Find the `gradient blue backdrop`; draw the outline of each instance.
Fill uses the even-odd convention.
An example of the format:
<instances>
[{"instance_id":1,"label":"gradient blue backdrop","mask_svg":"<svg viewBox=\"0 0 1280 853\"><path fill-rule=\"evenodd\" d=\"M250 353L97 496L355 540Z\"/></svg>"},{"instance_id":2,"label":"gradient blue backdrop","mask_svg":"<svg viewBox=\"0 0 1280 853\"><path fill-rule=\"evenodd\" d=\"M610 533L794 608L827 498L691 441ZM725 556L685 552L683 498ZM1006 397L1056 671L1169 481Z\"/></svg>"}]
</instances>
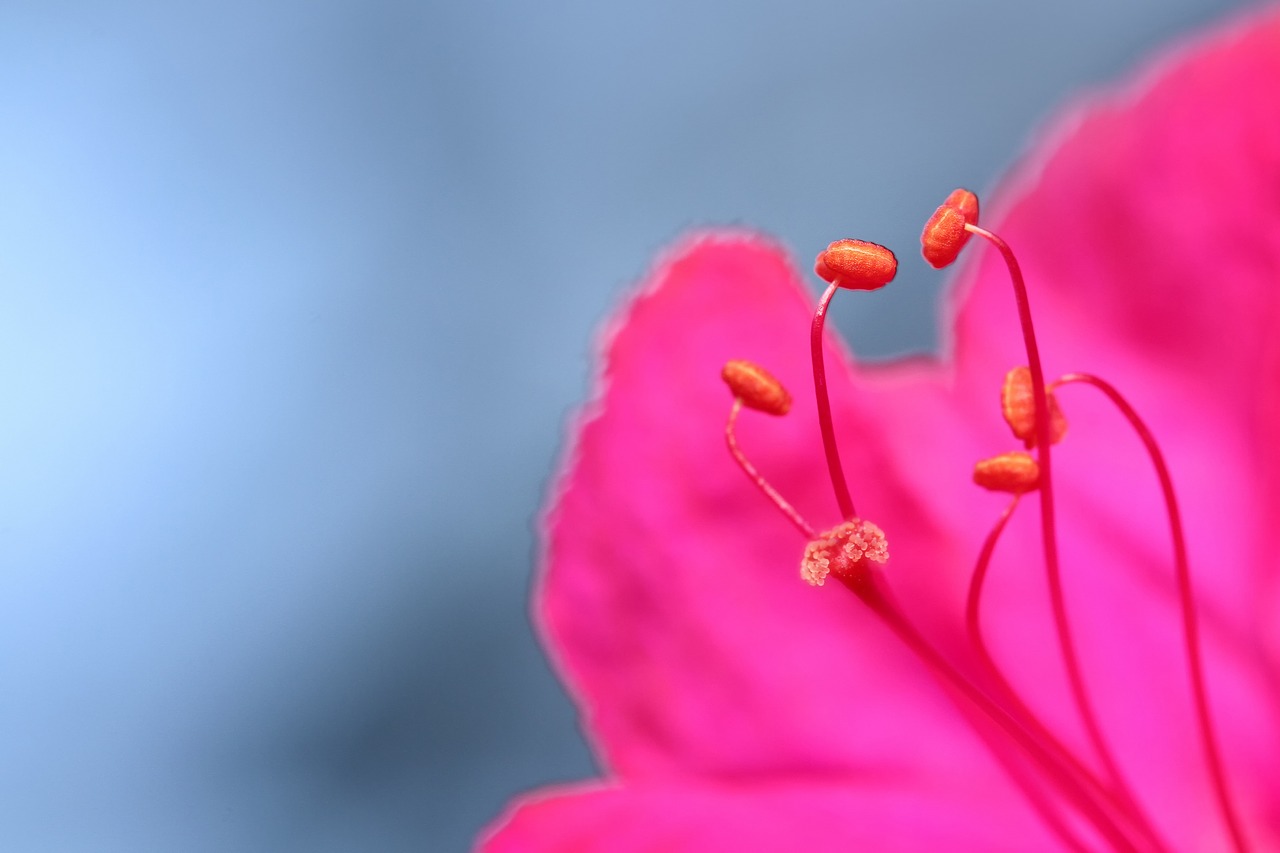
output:
<instances>
[{"instance_id":1,"label":"gradient blue backdrop","mask_svg":"<svg viewBox=\"0 0 1280 853\"><path fill-rule=\"evenodd\" d=\"M0 13L0 849L18 851L457 851L519 790L592 773L572 712L538 652L525 615L534 519L568 411L585 392L592 329L662 245L692 225L743 222L780 235L806 260L832 238L859 235L900 249L900 285L872 298L844 302L835 319L864 355L931 347L938 278L913 254L921 222L952 186L988 187L1035 127L1066 95L1124 72L1154 45L1243 4L1205 0L939 2L647 3L113 2L9 0Z\"/></svg>"}]
</instances>

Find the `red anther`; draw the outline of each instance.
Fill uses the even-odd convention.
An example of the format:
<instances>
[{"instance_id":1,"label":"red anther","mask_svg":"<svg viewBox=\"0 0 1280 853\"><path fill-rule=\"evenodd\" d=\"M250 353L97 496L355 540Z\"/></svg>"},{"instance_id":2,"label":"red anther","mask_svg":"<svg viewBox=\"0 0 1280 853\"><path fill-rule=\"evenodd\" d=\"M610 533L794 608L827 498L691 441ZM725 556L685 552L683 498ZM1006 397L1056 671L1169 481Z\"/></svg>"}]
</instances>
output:
<instances>
[{"instance_id":1,"label":"red anther","mask_svg":"<svg viewBox=\"0 0 1280 853\"><path fill-rule=\"evenodd\" d=\"M1001 394L1001 407L1004 418L1017 438L1023 441L1027 448L1032 448L1036 445L1035 404L1030 369L1024 365L1010 370L1006 375ZM1050 422L1049 427L1050 439L1053 444L1060 442L1067 431L1067 422L1052 392L1046 391Z\"/></svg>"},{"instance_id":2,"label":"red anther","mask_svg":"<svg viewBox=\"0 0 1280 853\"><path fill-rule=\"evenodd\" d=\"M801 565L801 577L812 586L822 586L829 574L847 583L860 583L870 569L869 563L885 563L888 558L887 540L882 530L873 523L855 518L820 534L806 546Z\"/></svg>"},{"instance_id":3,"label":"red anther","mask_svg":"<svg viewBox=\"0 0 1280 853\"><path fill-rule=\"evenodd\" d=\"M972 225L977 225L979 221L979 202L977 196L967 189L959 188L951 192L944 203L944 206L955 207L964 215L966 223Z\"/></svg>"},{"instance_id":4,"label":"red anther","mask_svg":"<svg viewBox=\"0 0 1280 853\"><path fill-rule=\"evenodd\" d=\"M833 283L835 278L834 273L830 270L825 261L826 252L825 250L817 255L814 266L814 271L817 276L828 283Z\"/></svg>"},{"instance_id":5,"label":"red anther","mask_svg":"<svg viewBox=\"0 0 1280 853\"><path fill-rule=\"evenodd\" d=\"M975 466L973 477L975 483L989 490L1020 494L1036 489L1039 484L1039 467L1032 455L1019 451L1014 451L979 461Z\"/></svg>"},{"instance_id":6,"label":"red anther","mask_svg":"<svg viewBox=\"0 0 1280 853\"><path fill-rule=\"evenodd\" d=\"M724 365L721 375L735 397L742 400L743 404L749 408L778 416L785 415L791 407L792 398L780 382L763 368L749 361L743 360L730 360Z\"/></svg>"},{"instance_id":7,"label":"red anther","mask_svg":"<svg viewBox=\"0 0 1280 853\"><path fill-rule=\"evenodd\" d=\"M922 253L927 262L937 270L952 264L971 235L964 229L967 222L965 215L960 208L944 204L938 208L927 222L921 235Z\"/></svg>"},{"instance_id":8,"label":"red anther","mask_svg":"<svg viewBox=\"0 0 1280 853\"><path fill-rule=\"evenodd\" d=\"M824 280L843 288L857 290L874 290L884 286L894 278L897 268L896 258L890 250L875 243L849 239L843 239L832 243L818 255L815 264L815 273Z\"/></svg>"},{"instance_id":9,"label":"red anther","mask_svg":"<svg viewBox=\"0 0 1280 853\"><path fill-rule=\"evenodd\" d=\"M938 208L925 225L921 238L923 256L934 268L941 269L953 263L971 235L964 226L978 224L979 206L977 195L961 187L951 192L944 203Z\"/></svg>"}]
</instances>

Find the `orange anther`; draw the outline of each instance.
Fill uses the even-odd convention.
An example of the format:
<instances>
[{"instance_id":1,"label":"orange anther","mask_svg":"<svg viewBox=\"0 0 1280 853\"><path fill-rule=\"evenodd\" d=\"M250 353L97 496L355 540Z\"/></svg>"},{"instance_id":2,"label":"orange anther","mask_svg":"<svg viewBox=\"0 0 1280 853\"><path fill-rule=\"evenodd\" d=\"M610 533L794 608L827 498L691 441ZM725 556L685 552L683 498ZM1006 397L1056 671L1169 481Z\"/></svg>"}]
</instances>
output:
<instances>
[{"instance_id":1,"label":"orange anther","mask_svg":"<svg viewBox=\"0 0 1280 853\"><path fill-rule=\"evenodd\" d=\"M977 196L967 189L959 188L950 193L943 205L958 208L964 216L967 224L977 225L979 218L979 202Z\"/></svg>"},{"instance_id":2,"label":"orange anther","mask_svg":"<svg viewBox=\"0 0 1280 853\"><path fill-rule=\"evenodd\" d=\"M921 238L923 256L933 267L940 269L953 263L970 236L964 225L977 225L979 210L978 197L970 191L961 188L952 191L942 205L938 208L925 225Z\"/></svg>"},{"instance_id":3,"label":"orange anther","mask_svg":"<svg viewBox=\"0 0 1280 853\"><path fill-rule=\"evenodd\" d=\"M938 208L927 222L921 235L922 253L927 262L936 269L944 268L954 262L969 237L969 233L965 230L966 218L960 208L944 204Z\"/></svg>"},{"instance_id":4,"label":"orange anther","mask_svg":"<svg viewBox=\"0 0 1280 853\"><path fill-rule=\"evenodd\" d=\"M834 575L841 580L858 582L869 569L868 562L885 563L888 558L887 540L882 530L876 524L855 518L823 533L806 546L801 565L801 577L812 586L823 586L828 575Z\"/></svg>"},{"instance_id":5,"label":"orange anther","mask_svg":"<svg viewBox=\"0 0 1280 853\"><path fill-rule=\"evenodd\" d=\"M1030 369L1024 365L1010 370L1005 378L1001 394L1002 414L1016 437L1022 440L1028 449L1036 445L1035 426L1035 404ZM1051 443L1058 444L1067 432L1067 422L1052 392L1046 391L1049 411Z\"/></svg>"},{"instance_id":6,"label":"orange anther","mask_svg":"<svg viewBox=\"0 0 1280 853\"><path fill-rule=\"evenodd\" d=\"M791 397L782 384L763 368L749 361L743 360L730 360L724 365L721 375L735 397L741 400L747 407L778 416L784 415L789 411L792 401Z\"/></svg>"},{"instance_id":7,"label":"orange anther","mask_svg":"<svg viewBox=\"0 0 1280 853\"><path fill-rule=\"evenodd\" d=\"M1039 483L1039 466L1030 454L1020 451L1014 451L980 461L975 465L973 479L976 484L990 490L1020 494L1036 489Z\"/></svg>"},{"instance_id":8,"label":"orange anther","mask_svg":"<svg viewBox=\"0 0 1280 853\"><path fill-rule=\"evenodd\" d=\"M873 290L882 287L894 278L897 268L896 258L890 250L875 243L849 239L844 239L832 243L818 255L815 264L815 273L824 280L843 288L858 290Z\"/></svg>"}]
</instances>

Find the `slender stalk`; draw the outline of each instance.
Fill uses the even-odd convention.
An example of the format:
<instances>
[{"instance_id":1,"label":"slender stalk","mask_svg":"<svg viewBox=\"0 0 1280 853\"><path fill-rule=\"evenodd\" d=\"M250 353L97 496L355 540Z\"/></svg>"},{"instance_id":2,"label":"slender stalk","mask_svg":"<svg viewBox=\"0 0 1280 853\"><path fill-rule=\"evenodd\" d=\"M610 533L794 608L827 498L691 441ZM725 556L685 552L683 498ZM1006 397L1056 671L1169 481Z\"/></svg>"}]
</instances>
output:
<instances>
[{"instance_id":1,"label":"slender stalk","mask_svg":"<svg viewBox=\"0 0 1280 853\"><path fill-rule=\"evenodd\" d=\"M1007 243L997 235L976 225L966 224L966 230L985 239L999 251L1006 264L1011 278L1031 376L1035 409L1036 449L1040 473L1040 498L1042 542L1053 617L1072 696L1092 746L1128 810L1134 813L1148 828L1152 827L1115 759L1099 723L1088 693L1070 627L1062 585L1057 540L1054 493L1052 484L1051 441L1046 385L1033 325L1026 286L1017 260Z\"/></svg>"},{"instance_id":2,"label":"slender stalk","mask_svg":"<svg viewBox=\"0 0 1280 853\"><path fill-rule=\"evenodd\" d=\"M1187 660L1198 727L1207 766L1219 808L1237 851L1245 851L1249 849L1227 781L1207 698L1196 608L1181 517L1169 470L1154 435L1127 400L1110 383L1090 374L1074 373L1061 377L1054 385L1087 384L1104 394L1126 419L1143 444L1156 472L1169 521Z\"/></svg>"},{"instance_id":3,"label":"slender stalk","mask_svg":"<svg viewBox=\"0 0 1280 853\"><path fill-rule=\"evenodd\" d=\"M1133 841L1080 785L1066 767L1008 713L960 673L928 643L894 605L886 589L874 578L858 582L841 577L842 581L873 610L939 681L972 704L978 711L985 715L1021 748L1045 773L1074 805L1118 851L1139 851Z\"/></svg>"},{"instance_id":4,"label":"slender stalk","mask_svg":"<svg viewBox=\"0 0 1280 853\"><path fill-rule=\"evenodd\" d=\"M735 398L725 428L726 442L731 455L750 480L760 489L769 500L775 504L792 523L809 540L816 538L816 532L803 518L764 478L747 458L738 445L735 432L736 421L743 405L741 398Z\"/></svg>"},{"instance_id":5,"label":"slender stalk","mask_svg":"<svg viewBox=\"0 0 1280 853\"><path fill-rule=\"evenodd\" d=\"M1015 495L1003 512L984 542L971 577L966 606L966 629L971 643L978 655L981 666L1010 705L1016 718L1073 772L1082 783L1109 808L1143 835L1155 849L1163 849L1162 843L1138 816L1131 815L1113 791L1109 790L1061 741L1025 702L1013 687L995 661L986 643L981 629L980 612L981 595L987 573L999 539L1020 502L1021 495Z\"/></svg>"},{"instance_id":6,"label":"slender stalk","mask_svg":"<svg viewBox=\"0 0 1280 853\"><path fill-rule=\"evenodd\" d=\"M825 454L832 484L843 520L852 520L855 516L855 510L844 475L837 447L825 373L823 334L826 314L830 303L838 287L833 283L826 290L820 300L813 319L811 329L811 357L818 413Z\"/></svg>"}]
</instances>

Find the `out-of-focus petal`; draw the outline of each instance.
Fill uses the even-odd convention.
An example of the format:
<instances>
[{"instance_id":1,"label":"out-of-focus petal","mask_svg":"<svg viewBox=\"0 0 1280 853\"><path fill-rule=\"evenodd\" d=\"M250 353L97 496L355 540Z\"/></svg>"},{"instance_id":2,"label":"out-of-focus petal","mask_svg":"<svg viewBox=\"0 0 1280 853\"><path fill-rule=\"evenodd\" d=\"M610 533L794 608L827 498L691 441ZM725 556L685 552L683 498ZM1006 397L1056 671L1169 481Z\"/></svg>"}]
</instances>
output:
<instances>
[{"instance_id":1,"label":"out-of-focus petal","mask_svg":"<svg viewBox=\"0 0 1280 853\"><path fill-rule=\"evenodd\" d=\"M703 785L679 782L621 787L589 786L532 796L516 804L480 841L486 853L532 853L558 851L637 853L644 851L816 851L873 850L888 853L915 851L1016 851L1056 849L1061 842L1029 809L1001 812L997 820L981 794L961 785L948 789L865 775L855 779L774 779L759 783L732 780Z\"/></svg>"},{"instance_id":2,"label":"out-of-focus petal","mask_svg":"<svg viewBox=\"0 0 1280 853\"><path fill-rule=\"evenodd\" d=\"M812 589L798 577L804 540L734 465L725 447L723 430L731 399L718 374L725 360L744 357L762 365L796 391L797 402L787 418L742 417L740 443L766 477L820 529L839 521L822 459L806 346L811 301L783 252L754 236L718 235L687 242L662 263L607 337L601 392L583 416L546 526L547 550L535 611L606 764L627 778L659 774L884 772L887 768L964 766L975 787L1006 787L993 764L938 686L861 603L842 589ZM917 531L899 524L903 544ZM898 541L887 527L891 555Z\"/></svg>"}]
</instances>

